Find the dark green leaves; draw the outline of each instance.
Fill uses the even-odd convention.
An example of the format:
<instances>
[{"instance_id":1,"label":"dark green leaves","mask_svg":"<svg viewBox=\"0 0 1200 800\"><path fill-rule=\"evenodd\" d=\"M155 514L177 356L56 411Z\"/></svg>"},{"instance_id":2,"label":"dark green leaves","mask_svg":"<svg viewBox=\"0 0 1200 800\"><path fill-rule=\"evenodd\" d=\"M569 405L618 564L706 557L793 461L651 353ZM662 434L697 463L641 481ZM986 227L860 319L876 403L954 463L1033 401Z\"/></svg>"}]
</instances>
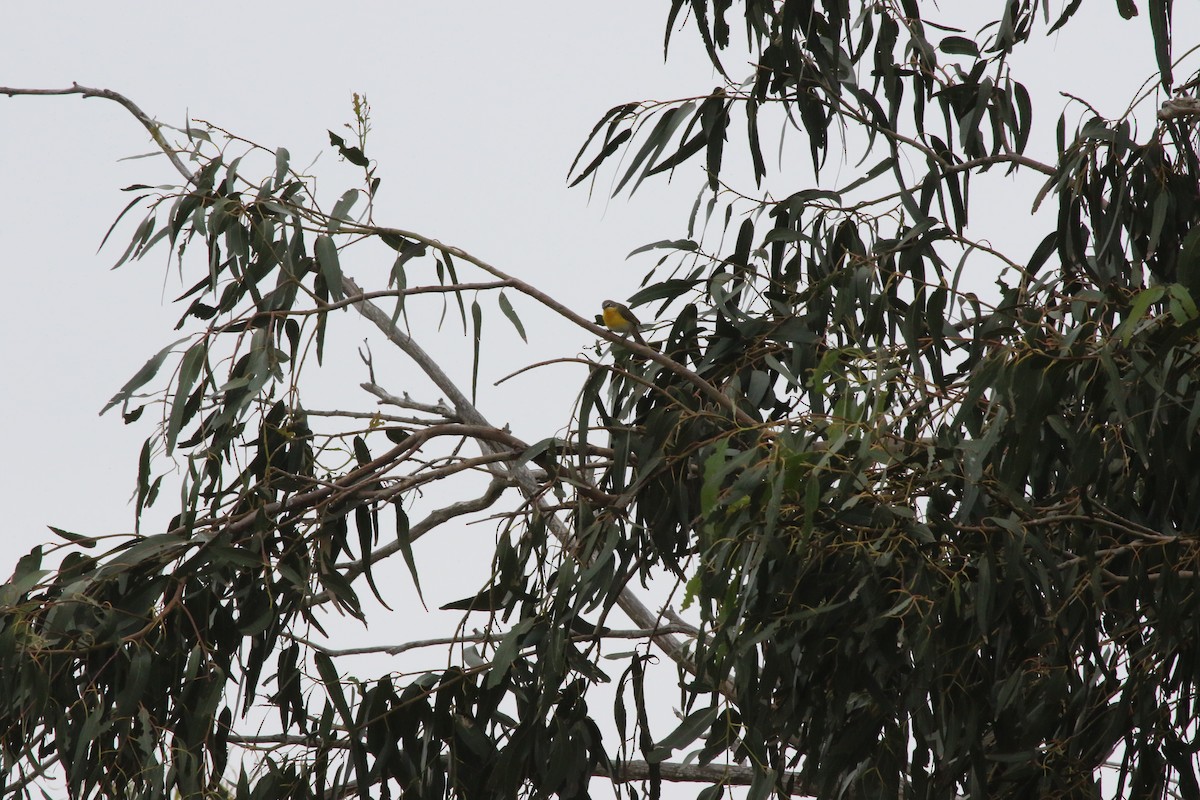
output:
<instances>
[{"instance_id":1,"label":"dark green leaves","mask_svg":"<svg viewBox=\"0 0 1200 800\"><path fill-rule=\"evenodd\" d=\"M314 251L323 277L332 297L340 300L344 295L342 288L342 274L336 246L330 236L324 235L317 237L314 244Z\"/></svg>"},{"instance_id":2,"label":"dark green leaves","mask_svg":"<svg viewBox=\"0 0 1200 800\"><path fill-rule=\"evenodd\" d=\"M675 730L658 742L655 749L648 758L653 761L660 762L671 757L672 753L676 750L687 747L708 731L718 713L718 708L711 707L695 711L688 715Z\"/></svg>"},{"instance_id":3,"label":"dark green leaves","mask_svg":"<svg viewBox=\"0 0 1200 800\"><path fill-rule=\"evenodd\" d=\"M635 191L644 179L650 176L671 171L702 151L706 153L705 164L710 187L715 190L720 172L731 103L723 89L717 88L697 106L692 100L662 109L613 190L614 197L637 175L630 191ZM604 122L609 122L599 152L576 176L570 186L576 185L589 176L633 137L634 133L656 115L656 111L642 109L635 105L626 105L612 110L596 127L576 158L576 163L596 138ZM680 129L678 140L673 149L669 147ZM616 125L623 122L627 126L617 131Z\"/></svg>"},{"instance_id":4,"label":"dark green leaves","mask_svg":"<svg viewBox=\"0 0 1200 800\"><path fill-rule=\"evenodd\" d=\"M1174 87L1172 67L1172 47L1171 28L1173 5L1173 0L1149 0L1149 16L1155 55L1159 70L1161 86L1170 93ZM1122 14L1128 18L1128 5L1121 5ZM1136 8L1132 9L1136 15Z\"/></svg>"},{"instance_id":5,"label":"dark green leaves","mask_svg":"<svg viewBox=\"0 0 1200 800\"><path fill-rule=\"evenodd\" d=\"M949 36L943 38L938 45L938 49L947 54L963 55L974 57L978 57L980 53L978 45L972 40L964 37L956 36Z\"/></svg>"},{"instance_id":6,"label":"dark green leaves","mask_svg":"<svg viewBox=\"0 0 1200 800\"><path fill-rule=\"evenodd\" d=\"M629 129L625 129L610 138L606 138L600 151L575 178L569 185L573 188L589 176L627 141L631 138L633 132Z\"/></svg>"},{"instance_id":7,"label":"dark green leaves","mask_svg":"<svg viewBox=\"0 0 1200 800\"><path fill-rule=\"evenodd\" d=\"M410 538L410 525L407 515L399 503L393 503L396 520L396 540L399 546L405 563L423 605L424 599L420 583L419 575L412 549Z\"/></svg>"},{"instance_id":8,"label":"dark green leaves","mask_svg":"<svg viewBox=\"0 0 1200 800\"><path fill-rule=\"evenodd\" d=\"M354 165L362 167L368 167L370 163L360 147L347 145L344 139L331 131L328 131L330 142L339 152L341 156Z\"/></svg>"},{"instance_id":9,"label":"dark green leaves","mask_svg":"<svg viewBox=\"0 0 1200 800\"><path fill-rule=\"evenodd\" d=\"M166 450L169 455L174 448L181 426L187 422L188 410L192 400L192 390L204 367L207 348L204 342L198 342L188 349L181 362L175 388L165 439Z\"/></svg>"}]
</instances>

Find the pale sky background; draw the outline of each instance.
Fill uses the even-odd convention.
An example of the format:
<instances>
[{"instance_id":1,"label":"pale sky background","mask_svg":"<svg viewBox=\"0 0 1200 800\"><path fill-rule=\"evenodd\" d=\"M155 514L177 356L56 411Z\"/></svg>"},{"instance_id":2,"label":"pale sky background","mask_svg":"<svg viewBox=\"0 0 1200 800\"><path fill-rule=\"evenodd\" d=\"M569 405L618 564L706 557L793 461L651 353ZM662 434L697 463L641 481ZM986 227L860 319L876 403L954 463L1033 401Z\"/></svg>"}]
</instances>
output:
<instances>
[{"instance_id":1,"label":"pale sky background","mask_svg":"<svg viewBox=\"0 0 1200 800\"><path fill-rule=\"evenodd\" d=\"M188 116L208 120L271 148L287 146L297 166L313 161L326 207L359 177L329 149L327 132L351 120L351 93L365 93L374 110L369 150L382 181L375 221L421 232L460 247L531 283L590 317L603 299L631 295L656 255L625 261L626 253L647 242L685 236L688 212L703 179L698 165L680 170L672 184L651 178L633 198L607 199L608 171L590 201L585 187L566 188L566 170L588 131L606 109L625 101L704 94L718 84L691 27L673 37L671 62L662 63L665 1L482 3L235 3L219 0L199 6L141 2L5 3L0 26L0 85L57 89L73 82L121 91L157 119L181 127ZM177 337L179 280L161 248L147 259L110 271L133 230L126 224L98 256L101 237L130 196L118 190L132 183L175 183L179 178L163 159L118 160L153 149L144 130L122 107L103 99L0 97L0 250L9 299L0 318L0 419L6 446L0 496L7 523L0 549L0 568L7 576L16 558L50 537L47 524L90 535L130 529L138 452L151 423L124 426L116 412L96 413L151 354ZM1087 98L1108 115L1118 115L1154 67L1147 16L1123 22L1111 3L1088 3L1066 31L1017 56L1014 69L1033 94L1036 123L1031 154L1049 161L1064 90ZM484 297L486 347L479 410L530 443L562 431L584 374L581 367L554 366L491 389L492 382L527 363L579 354L595 340L509 292L531 338L523 345L489 297ZM1020 256L1030 252L1043 230L1027 221L1036 181L1015 185L995 179L997 201L973 209L973 232ZM494 525L430 536L417 547L418 562L434 579L449 579L474 555L486 557ZM322 371L317 396L330 407L369 409L374 402L356 386L365 376L359 362L350 357ZM441 333L414 331L425 348L454 366L453 375L469 388L469 343L457 326L455 311ZM375 346L378 376L387 389L434 402L399 359ZM416 621L406 613L403 632L385 620L367 635L351 625L348 641L403 641ZM476 591L478 575L460 585L425 583L430 606ZM1179 3L1175 27L1182 45L1200 25L1197 4ZM389 270L390 262L352 260L342 267L365 283ZM347 354L369 329L347 314ZM1001 3L950 1L942 9L969 12ZM829 172L828 188L854 177L849 165ZM734 122L729 153L739 147L744 131ZM790 141L804 163L808 150L795 135ZM808 186L798 167L790 191ZM732 76L748 70L730 57ZM1148 132L1153 104L1140 115Z\"/></svg>"}]
</instances>

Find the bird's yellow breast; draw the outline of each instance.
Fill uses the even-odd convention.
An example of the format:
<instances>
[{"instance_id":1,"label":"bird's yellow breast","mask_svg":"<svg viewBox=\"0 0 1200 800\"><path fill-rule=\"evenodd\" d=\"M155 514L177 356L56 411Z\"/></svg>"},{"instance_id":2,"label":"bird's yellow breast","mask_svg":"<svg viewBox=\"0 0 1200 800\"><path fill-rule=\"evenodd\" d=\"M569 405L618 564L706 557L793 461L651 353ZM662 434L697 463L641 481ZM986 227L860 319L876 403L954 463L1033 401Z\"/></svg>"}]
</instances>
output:
<instances>
[{"instance_id":1,"label":"bird's yellow breast","mask_svg":"<svg viewBox=\"0 0 1200 800\"><path fill-rule=\"evenodd\" d=\"M603 307L603 319L606 326L612 330L621 333L629 332L633 326L631 321L625 318L616 307L611 306Z\"/></svg>"}]
</instances>

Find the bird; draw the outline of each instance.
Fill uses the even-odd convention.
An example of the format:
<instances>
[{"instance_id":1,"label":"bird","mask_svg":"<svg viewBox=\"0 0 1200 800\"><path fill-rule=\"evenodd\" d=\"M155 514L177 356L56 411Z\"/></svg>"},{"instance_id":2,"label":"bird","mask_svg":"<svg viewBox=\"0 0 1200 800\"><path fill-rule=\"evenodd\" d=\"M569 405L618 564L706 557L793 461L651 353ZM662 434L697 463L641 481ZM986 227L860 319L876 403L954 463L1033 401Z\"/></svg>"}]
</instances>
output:
<instances>
[{"instance_id":1,"label":"bird","mask_svg":"<svg viewBox=\"0 0 1200 800\"><path fill-rule=\"evenodd\" d=\"M605 300L602 304L603 313L602 317L604 325L614 332L626 336L631 335L640 344L646 347L646 342L640 334L640 322L627 306L611 300Z\"/></svg>"}]
</instances>

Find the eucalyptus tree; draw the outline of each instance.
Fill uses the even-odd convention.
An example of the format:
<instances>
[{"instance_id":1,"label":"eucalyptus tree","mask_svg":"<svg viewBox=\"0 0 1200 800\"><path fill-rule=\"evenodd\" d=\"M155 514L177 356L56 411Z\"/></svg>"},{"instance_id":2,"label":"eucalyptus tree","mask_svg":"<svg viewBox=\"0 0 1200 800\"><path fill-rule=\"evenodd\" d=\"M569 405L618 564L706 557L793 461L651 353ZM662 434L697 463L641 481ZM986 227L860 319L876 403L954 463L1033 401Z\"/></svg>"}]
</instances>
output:
<instances>
[{"instance_id":1,"label":"eucalyptus tree","mask_svg":"<svg viewBox=\"0 0 1200 800\"><path fill-rule=\"evenodd\" d=\"M631 304L647 322L646 345L620 336L479 256L373 213L380 182L370 155L366 106L356 103L356 134L330 143L363 177L327 209L289 155L203 126L172 133L119 93L85 87L0 93L96 95L120 102L146 127L180 174L175 188L138 187L126 212L143 214L121 261L169 247L190 274L180 301L185 338L163 347L112 399L128 422L153 420L136 476L138 508L177 501L170 524L104 543L64 531L56 564L41 547L21 560L4 586L0 662L4 794L30 796L54 774L78 797L589 796L601 775L657 797L664 781L693 781L706 799L745 783L749 793L861 797L1198 797L1196 684L1200 681L1200 405L1193 399L1200 376L1200 204L1195 66L1172 40L1172 3L1158 0L1087 10L1149 23L1129 44L1152 51L1158 69L1121 117L1107 119L1081 98L1066 102L1053 136L1039 134L1031 92L1013 74L1032 40L1086 22L1080 3L992 2L994 20L968 31L932 2L672 1L665 40L699 35L721 82L686 99L624 103L602 115L570 169L572 183L620 193L669 175L703 178L685 236L669 231ZM402 321L425 294L444 298L479 352L486 308L525 330L509 298L519 295L611 346L590 360L568 431L510 431L486 418L487 392L459 385ZM443 647L445 667L412 675L385 663L376 674L353 674L320 637L329 607L365 622L365 596L389 597L374 575L396 556L420 585L411 542L477 518L493 520L492 570L483 585L462 586L461 624L442 638L383 647L394 657L417 647ZM370 406L334 414L310 414L301 373L354 308L446 398L416 398L369 375ZM977 220L995 200L983 175L1023 177L1029 207L1058 211L1029 218L1016 244L980 240ZM434 483L452 486L453 502L410 519L414 497ZM676 690L666 694L647 677L656 658L674 664ZM160 493L164 471L183 472L178 500ZM772 168L776 146L782 164L797 151L812 169ZM648 604L644 590L674 586L671 602ZM665 703L679 720L652 726Z\"/></svg>"}]
</instances>

